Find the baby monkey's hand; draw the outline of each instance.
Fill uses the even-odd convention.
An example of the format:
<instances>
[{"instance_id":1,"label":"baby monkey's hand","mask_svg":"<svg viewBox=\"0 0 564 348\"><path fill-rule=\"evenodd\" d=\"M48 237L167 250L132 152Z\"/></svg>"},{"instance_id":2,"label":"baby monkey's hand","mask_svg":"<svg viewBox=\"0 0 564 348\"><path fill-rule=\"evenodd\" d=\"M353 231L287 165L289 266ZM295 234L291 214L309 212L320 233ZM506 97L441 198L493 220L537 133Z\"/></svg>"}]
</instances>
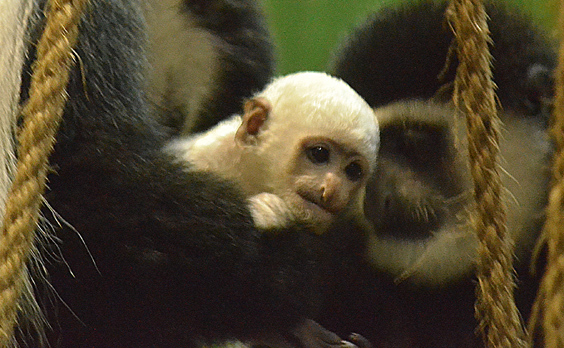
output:
<instances>
[{"instance_id":1,"label":"baby monkey's hand","mask_svg":"<svg viewBox=\"0 0 564 348\"><path fill-rule=\"evenodd\" d=\"M256 194L248 199L248 206L250 210L256 227L260 229L271 230L276 230L287 227L296 219L294 215L291 211L287 203L280 197L274 194L263 192L264 193Z\"/></svg>"}]
</instances>

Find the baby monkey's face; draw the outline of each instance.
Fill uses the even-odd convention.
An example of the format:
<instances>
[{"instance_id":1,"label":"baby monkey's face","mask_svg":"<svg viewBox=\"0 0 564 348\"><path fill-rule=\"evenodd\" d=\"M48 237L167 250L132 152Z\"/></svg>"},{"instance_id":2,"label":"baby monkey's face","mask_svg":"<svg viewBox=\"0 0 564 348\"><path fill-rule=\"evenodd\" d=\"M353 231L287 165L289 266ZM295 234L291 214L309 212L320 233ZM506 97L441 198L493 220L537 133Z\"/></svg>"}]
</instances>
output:
<instances>
[{"instance_id":1,"label":"baby monkey's face","mask_svg":"<svg viewBox=\"0 0 564 348\"><path fill-rule=\"evenodd\" d=\"M298 219L309 224L326 228L334 219L338 215L349 207L352 203L360 200L367 181L370 168L368 160L359 154L334 140L324 137L308 137L301 140L296 147L295 155L288 169L287 188L280 193Z\"/></svg>"}]
</instances>

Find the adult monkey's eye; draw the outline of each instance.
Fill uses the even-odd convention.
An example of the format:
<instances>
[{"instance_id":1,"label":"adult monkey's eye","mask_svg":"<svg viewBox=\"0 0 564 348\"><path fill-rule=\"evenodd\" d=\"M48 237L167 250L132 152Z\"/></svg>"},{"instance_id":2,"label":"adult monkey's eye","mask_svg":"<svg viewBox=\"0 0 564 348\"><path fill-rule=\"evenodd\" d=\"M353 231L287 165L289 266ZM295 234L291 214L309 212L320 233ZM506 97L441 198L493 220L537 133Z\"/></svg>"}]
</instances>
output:
<instances>
[{"instance_id":1,"label":"adult monkey's eye","mask_svg":"<svg viewBox=\"0 0 564 348\"><path fill-rule=\"evenodd\" d=\"M345 167L345 172L350 181L357 181L362 178L363 174L363 170L362 165L356 162L351 163Z\"/></svg>"},{"instance_id":2,"label":"adult monkey's eye","mask_svg":"<svg viewBox=\"0 0 564 348\"><path fill-rule=\"evenodd\" d=\"M325 147L321 145L316 145L306 149L306 154L308 158L312 163L317 164L321 164L329 162L330 156L330 150Z\"/></svg>"}]
</instances>

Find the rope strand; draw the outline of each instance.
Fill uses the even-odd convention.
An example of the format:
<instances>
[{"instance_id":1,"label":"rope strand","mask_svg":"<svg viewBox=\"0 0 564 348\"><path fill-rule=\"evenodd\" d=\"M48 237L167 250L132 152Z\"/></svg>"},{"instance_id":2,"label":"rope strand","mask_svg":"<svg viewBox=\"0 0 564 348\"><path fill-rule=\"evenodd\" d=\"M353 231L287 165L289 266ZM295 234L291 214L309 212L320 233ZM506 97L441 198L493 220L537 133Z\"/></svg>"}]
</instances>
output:
<instances>
[{"instance_id":1,"label":"rope strand","mask_svg":"<svg viewBox=\"0 0 564 348\"><path fill-rule=\"evenodd\" d=\"M547 242L548 250L546 271L542 280L533 309L533 313L529 325L532 332L536 329L540 317L544 336L544 346L548 348L564 348L564 41L560 43L559 60L555 77L556 89L555 102L550 131L555 147L552 172L552 186L549 196L543 235ZM561 1L561 9L559 21L560 32L564 34L564 1Z\"/></svg>"},{"instance_id":2,"label":"rope strand","mask_svg":"<svg viewBox=\"0 0 564 348\"><path fill-rule=\"evenodd\" d=\"M47 5L47 17L45 29L37 47L37 59L33 66L33 73L31 81L30 96L22 112L23 118L23 127L18 138L19 144L18 151L19 157L15 177L7 204L0 239L0 347L6 347L11 343L18 312L18 303L25 277L25 266L32 248L46 179L48 158L53 149L55 138L62 115L67 96L65 91L73 61L73 48L77 40L79 22L88 0L50 0Z\"/></svg>"},{"instance_id":3,"label":"rope strand","mask_svg":"<svg viewBox=\"0 0 564 348\"><path fill-rule=\"evenodd\" d=\"M476 206L474 222L479 241L477 266L476 315L479 322L478 327L488 348L514 348L526 346L525 334L514 300L513 292L515 287L511 245L507 235L505 208L501 198L502 188L497 157L499 152L498 144L500 123L497 113L491 67L491 58L488 45L491 41L484 6L481 0L453 0L450 5L447 14L454 31L459 62L455 82L454 101L457 109L467 117L467 126L470 168L474 183L474 195Z\"/></svg>"}]
</instances>

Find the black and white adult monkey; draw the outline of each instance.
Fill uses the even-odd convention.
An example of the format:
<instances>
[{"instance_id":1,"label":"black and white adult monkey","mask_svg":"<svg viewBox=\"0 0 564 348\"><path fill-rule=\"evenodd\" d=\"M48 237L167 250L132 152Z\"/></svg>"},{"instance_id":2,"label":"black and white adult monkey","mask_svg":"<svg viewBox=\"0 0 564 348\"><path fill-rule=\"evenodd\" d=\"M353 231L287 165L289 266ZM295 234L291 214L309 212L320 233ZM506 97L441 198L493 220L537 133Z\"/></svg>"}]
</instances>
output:
<instances>
[{"instance_id":1,"label":"black and white adult monkey","mask_svg":"<svg viewBox=\"0 0 564 348\"><path fill-rule=\"evenodd\" d=\"M380 123L381 143L375 175L368 183L365 212L374 230L365 234L344 225L337 237L348 235L335 257L344 267L336 281L339 285L327 304L328 312L319 321L336 332L353 327L378 346L411 347L470 347L481 346L475 335L473 268L477 242L470 225L469 214L472 188L466 162L464 119L455 120L455 111L448 101L457 63L455 58L445 65L452 40L452 33L444 18L446 4L426 1L406 4L382 10L375 14L347 40L336 56L333 71L359 92L375 110ZM507 189L508 226L515 245L519 275L517 299L525 319L537 285L528 272L528 263L542 223L549 174L548 161L552 148L545 131L552 92L552 71L555 65L555 53L550 43L529 19L502 4L488 4L487 8L492 39L493 71L504 124L501 140L501 163L504 171L502 180Z\"/></svg>"},{"instance_id":2,"label":"black and white adult monkey","mask_svg":"<svg viewBox=\"0 0 564 348\"><path fill-rule=\"evenodd\" d=\"M149 38L149 61L151 66L149 78L149 99L157 105L162 122L172 127L174 132L184 134L203 131L238 111L243 99L262 89L273 75L274 67L273 49L260 7L255 0L148 0L146 4L146 15Z\"/></svg>"},{"instance_id":3,"label":"black and white adult monkey","mask_svg":"<svg viewBox=\"0 0 564 348\"><path fill-rule=\"evenodd\" d=\"M48 283L37 279L37 297L46 312L46 341L53 347L191 347L200 342L220 342L231 339L278 343L282 346L324 347L341 344L341 339L310 320L319 295L320 279L318 250L326 248L310 229L299 224L283 227L278 234L265 234L255 226L244 194L230 182L205 172L189 171L161 150L169 140L168 130L157 121L145 94L146 57L143 48L146 44L142 2L127 0L92 0L81 21L79 42L75 50L78 64L72 71L68 88L69 100L66 106L56 148L50 160L54 171L50 174L44 216L52 225L54 237L46 236L38 246L45 254L43 266L47 271ZM1 49L17 53L17 46L36 39L35 35L24 35L26 22L22 21L13 32L15 44ZM34 17L32 33L41 31L43 18L37 2L30 2ZM22 346L38 347L45 343L24 331L20 336ZM26 100L29 77L29 66L25 69L21 99ZM2 86L2 91L12 93L16 83ZM7 64L8 72L20 70L18 64ZM33 45L29 45L29 61L33 60ZM10 0L11 4L19 7L20 1ZM21 16L24 6L13 13ZM15 105L7 104L12 112Z\"/></svg>"},{"instance_id":4,"label":"black and white adult monkey","mask_svg":"<svg viewBox=\"0 0 564 348\"><path fill-rule=\"evenodd\" d=\"M341 80L319 72L302 72L275 79L267 87L245 103L243 115L236 115L204 133L173 140L168 149L191 168L212 172L241 184L243 191L249 198L249 205L256 224L266 229L283 226L299 221L320 232L326 231L339 214L361 215L366 182L374 167L379 139L378 125L373 110L353 89Z\"/></svg>"}]
</instances>

